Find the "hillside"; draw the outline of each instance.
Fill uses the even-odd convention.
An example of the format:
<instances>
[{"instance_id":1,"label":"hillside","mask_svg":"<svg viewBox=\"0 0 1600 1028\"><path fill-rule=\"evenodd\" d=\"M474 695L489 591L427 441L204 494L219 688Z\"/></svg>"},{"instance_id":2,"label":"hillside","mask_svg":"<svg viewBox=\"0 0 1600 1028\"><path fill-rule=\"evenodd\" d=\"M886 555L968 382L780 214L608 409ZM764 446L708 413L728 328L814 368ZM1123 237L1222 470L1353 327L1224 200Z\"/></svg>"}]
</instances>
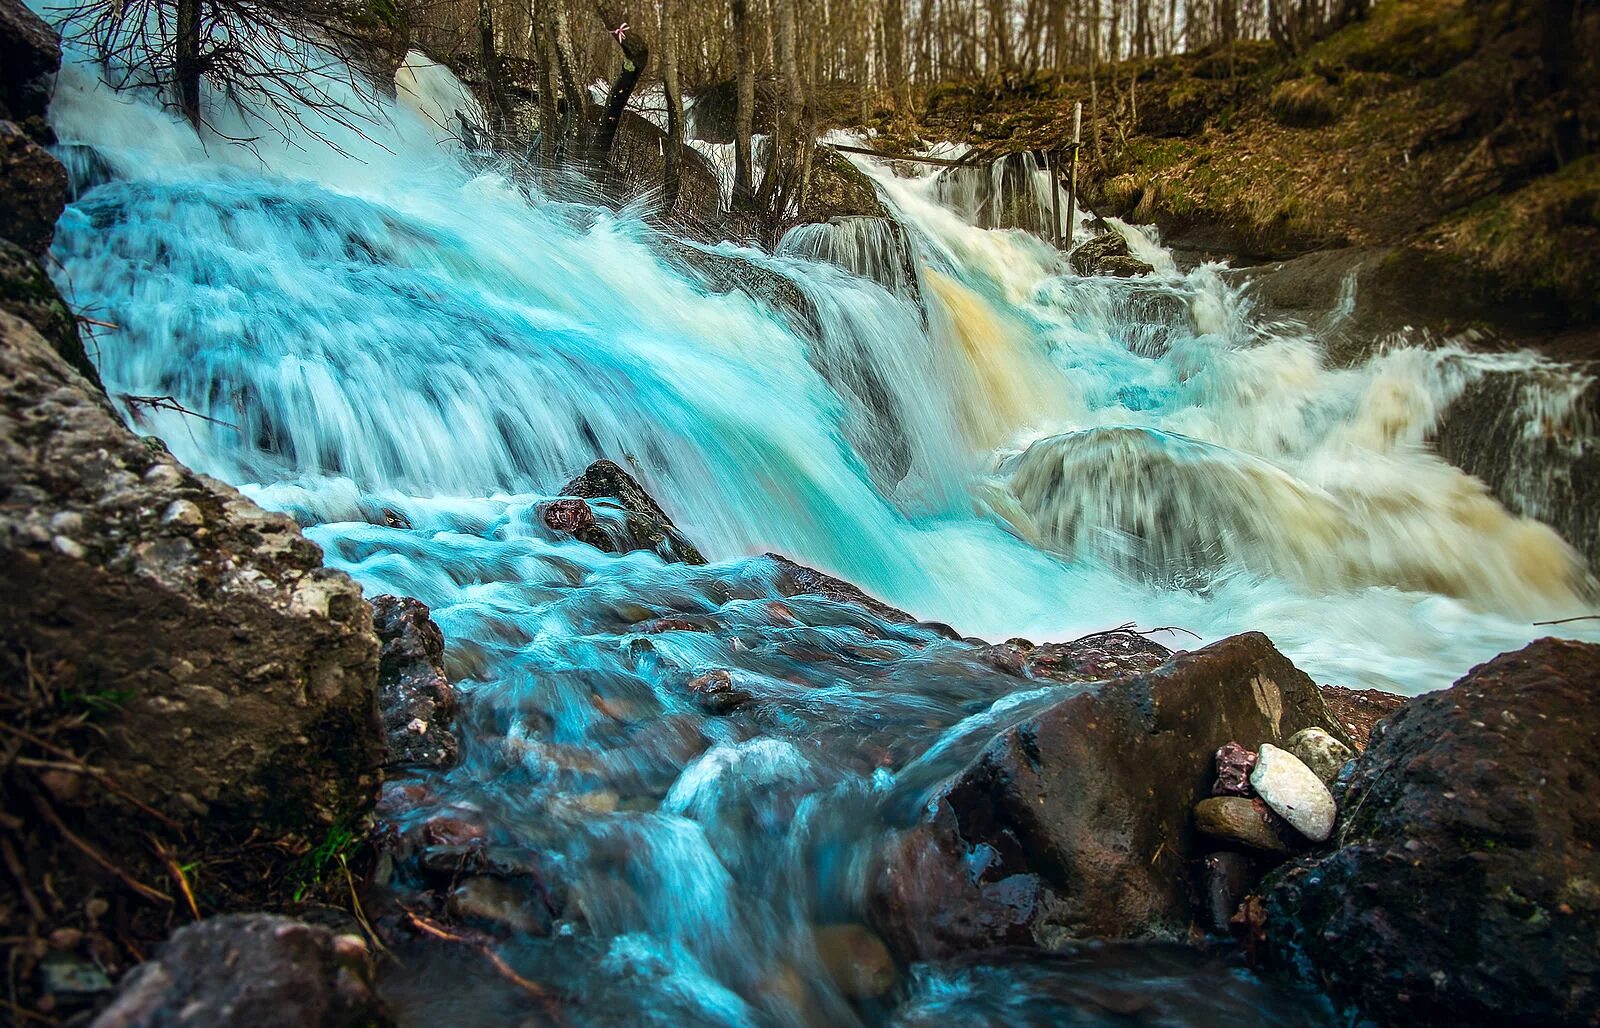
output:
<instances>
[{"instance_id":1,"label":"hillside","mask_svg":"<svg viewBox=\"0 0 1600 1028\"><path fill-rule=\"evenodd\" d=\"M1281 260L1317 251L1350 248L1337 266L1360 271L1363 287L1394 302L1390 321L1416 321L1446 330L1478 326L1543 337L1558 349L1591 354L1600 297L1593 284L1600 266L1600 117L1586 100L1597 94L1600 17L1592 8L1580 14L1561 67L1553 67L1534 6L1446 0L1388 0L1375 5L1367 18L1290 57L1261 42L1101 67L1096 74L1099 119L1085 111L1084 200L1096 212L1160 226L1165 241L1195 256L1224 256L1244 264ZM1072 103L1091 97L1087 68L1045 78L938 87L927 94L920 123L897 134L961 139L996 151L1062 147L1070 140Z\"/></svg>"}]
</instances>

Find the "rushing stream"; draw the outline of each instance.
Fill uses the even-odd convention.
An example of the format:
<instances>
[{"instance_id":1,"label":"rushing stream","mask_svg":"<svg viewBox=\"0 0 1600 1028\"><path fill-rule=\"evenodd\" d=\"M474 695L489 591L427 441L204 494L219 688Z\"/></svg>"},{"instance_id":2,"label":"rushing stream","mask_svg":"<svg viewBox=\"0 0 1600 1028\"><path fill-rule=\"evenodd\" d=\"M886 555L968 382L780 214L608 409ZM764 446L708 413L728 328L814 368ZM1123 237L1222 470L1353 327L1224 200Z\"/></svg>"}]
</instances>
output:
<instances>
[{"instance_id":1,"label":"rushing stream","mask_svg":"<svg viewBox=\"0 0 1600 1028\"><path fill-rule=\"evenodd\" d=\"M420 598L446 633L448 670L464 691L462 766L428 786L428 803L483 822L496 844L534 850L566 895L515 958L520 971L580 998L572 1018L589 1023L984 1021L1094 1023L1135 1010L1150 1023L1306 1023L1307 1004L1189 950L1119 946L1023 964L914 969L889 1004L852 1006L828 983L810 926L858 922L871 846L997 729L1050 701L1049 690L986 673L963 645L817 598L778 596L770 550L831 572L916 615L990 638L1064 639L1127 622L1214 638L1259 629L1319 681L1413 692L1444 686L1474 663L1542 634L1532 623L1591 611L1593 584L1580 558L1548 527L1509 515L1479 484L1431 454L1426 439L1441 411L1490 360L1454 349L1393 349L1349 370L1326 368L1316 338L1254 325L1247 300L1208 266L1181 274L1154 244L1135 238L1159 273L1134 281L1076 277L1049 246L1016 232L981 229L939 202L934 182L872 169L916 256L915 283L881 256L885 242L864 224L803 228L773 257L723 244L717 251L791 278L816 312L815 335L744 293L714 294L678 269L654 229L631 215L546 196L467 160L444 129L469 102L446 72L414 60L364 135L323 122L348 157L301 133L259 139L253 151L197 135L154 103L109 91L82 65L65 69L51 113L78 190L54 244L62 287L85 313L116 326L95 338L102 375L112 393L170 397L213 420L140 410L137 422L189 464L296 516L328 557L369 591ZM664 564L652 554L606 555L546 528L538 504L600 456L627 465L714 564ZM510 1023L519 997L472 961L418 958L390 986L412 1023ZM711 716L683 696L684 678L725 668L759 704L743 721Z\"/></svg>"}]
</instances>

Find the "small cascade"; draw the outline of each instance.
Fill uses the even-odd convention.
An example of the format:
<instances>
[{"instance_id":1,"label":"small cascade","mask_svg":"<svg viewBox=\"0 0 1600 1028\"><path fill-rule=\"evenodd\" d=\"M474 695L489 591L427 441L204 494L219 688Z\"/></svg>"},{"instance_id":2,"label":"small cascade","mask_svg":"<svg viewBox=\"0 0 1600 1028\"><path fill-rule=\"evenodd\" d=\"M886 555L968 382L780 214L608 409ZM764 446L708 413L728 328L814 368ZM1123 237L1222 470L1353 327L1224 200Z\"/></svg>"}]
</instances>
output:
<instances>
[{"instance_id":1,"label":"small cascade","mask_svg":"<svg viewBox=\"0 0 1600 1028\"><path fill-rule=\"evenodd\" d=\"M891 292L912 300L920 299L916 260L904 230L892 219L855 216L836 218L828 222L798 225L786 233L777 249L780 254L832 263L856 275L876 282Z\"/></svg>"},{"instance_id":2,"label":"small cascade","mask_svg":"<svg viewBox=\"0 0 1600 1028\"><path fill-rule=\"evenodd\" d=\"M1009 154L988 164L977 163L944 169L936 177L934 194L938 202L961 215L979 228L1020 229L1042 238L1054 238L1057 233L1057 215L1051 202L1049 176L1031 152ZM1061 219L1066 216L1063 197Z\"/></svg>"}]
</instances>

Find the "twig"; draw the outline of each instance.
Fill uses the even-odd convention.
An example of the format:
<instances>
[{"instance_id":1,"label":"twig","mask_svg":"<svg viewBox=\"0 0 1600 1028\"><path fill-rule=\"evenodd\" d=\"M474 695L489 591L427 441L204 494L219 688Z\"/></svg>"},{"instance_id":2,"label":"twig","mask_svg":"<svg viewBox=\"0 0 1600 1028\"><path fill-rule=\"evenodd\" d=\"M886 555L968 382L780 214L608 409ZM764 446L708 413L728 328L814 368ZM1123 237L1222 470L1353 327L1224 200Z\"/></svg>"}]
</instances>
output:
<instances>
[{"instance_id":1,"label":"twig","mask_svg":"<svg viewBox=\"0 0 1600 1028\"><path fill-rule=\"evenodd\" d=\"M1536 626L1548 626L1564 624L1584 620L1600 620L1600 615L1580 615L1561 619L1532 622Z\"/></svg>"},{"instance_id":2,"label":"twig","mask_svg":"<svg viewBox=\"0 0 1600 1028\"><path fill-rule=\"evenodd\" d=\"M95 777L112 793L175 830L181 830L182 826L178 822L134 797L119 785L107 772L83 763L74 753L24 730L0 721L0 731L5 731L77 765L87 773Z\"/></svg>"},{"instance_id":3,"label":"twig","mask_svg":"<svg viewBox=\"0 0 1600 1028\"><path fill-rule=\"evenodd\" d=\"M32 891L27 879L26 870L9 838L0 837L0 856L4 859L7 869L15 880L19 891L35 921L42 924L46 921L46 914L41 904Z\"/></svg>"},{"instance_id":4,"label":"twig","mask_svg":"<svg viewBox=\"0 0 1600 1028\"><path fill-rule=\"evenodd\" d=\"M140 882L66 827L54 810L39 796L34 796L35 805L41 815L60 833L62 837L94 862L112 874L132 890L150 901L171 904L173 898Z\"/></svg>"},{"instance_id":5,"label":"twig","mask_svg":"<svg viewBox=\"0 0 1600 1028\"><path fill-rule=\"evenodd\" d=\"M140 419L136 411L141 408L171 411L236 430L238 426L226 421L197 412L184 406L172 395L156 396L148 396L129 394L120 394L119 398L130 407L130 413L137 423Z\"/></svg>"},{"instance_id":6,"label":"twig","mask_svg":"<svg viewBox=\"0 0 1600 1028\"><path fill-rule=\"evenodd\" d=\"M538 999L546 1006L547 1012L553 1012L551 1005L553 998L542 986L523 977L507 964L488 944L473 937L455 933L406 908L402 908L411 924L423 933L440 940L469 946L479 951L490 963L501 976Z\"/></svg>"},{"instance_id":7,"label":"twig","mask_svg":"<svg viewBox=\"0 0 1600 1028\"><path fill-rule=\"evenodd\" d=\"M162 843L153 834L147 833L147 837L158 856L164 863L169 873L177 883L195 921L201 920L201 915L195 898L185 872Z\"/></svg>"},{"instance_id":8,"label":"twig","mask_svg":"<svg viewBox=\"0 0 1600 1028\"><path fill-rule=\"evenodd\" d=\"M90 326L113 330L120 330L121 326L114 323L100 320L81 314L77 314L76 317L79 322Z\"/></svg>"},{"instance_id":9,"label":"twig","mask_svg":"<svg viewBox=\"0 0 1600 1028\"><path fill-rule=\"evenodd\" d=\"M345 856L342 852L338 858L346 880L352 906L352 912L371 944L380 952L393 956L384 944L368 920L361 903Z\"/></svg>"}]
</instances>

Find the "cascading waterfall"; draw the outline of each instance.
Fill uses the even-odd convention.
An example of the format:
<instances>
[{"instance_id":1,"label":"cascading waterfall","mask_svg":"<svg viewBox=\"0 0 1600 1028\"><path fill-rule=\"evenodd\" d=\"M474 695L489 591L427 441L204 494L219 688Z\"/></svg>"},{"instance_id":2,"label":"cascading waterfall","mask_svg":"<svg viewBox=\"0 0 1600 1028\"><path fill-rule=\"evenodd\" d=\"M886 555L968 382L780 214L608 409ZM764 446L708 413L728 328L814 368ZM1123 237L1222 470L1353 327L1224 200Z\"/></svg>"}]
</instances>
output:
<instances>
[{"instance_id":1,"label":"cascading waterfall","mask_svg":"<svg viewBox=\"0 0 1600 1028\"><path fill-rule=\"evenodd\" d=\"M1213 267L1134 282L1077 278L1036 238L977 227L939 202L937 184L868 165L910 238L916 285L852 276L818 230L773 258L725 246L718 253L791 278L816 313L815 338L744 293L716 294L660 256L653 230L628 216L542 195L462 158L448 125L470 103L444 71L413 58L369 139L305 115L354 159L302 137L248 152L196 134L147 99L113 95L83 64L64 69L52 116L80 188L54 244L63 288L79 307L114 325L95 344L111 393L168 396L213 420L147 411L140 422L187 462L295 515L328 557L367 587L427 602L448 638L447 668L463 689L463 765L430 786L425 811L464 811L559 871L571 920L517 954L520 968L586 998L591 1021L849 1023L860 1013L829 987L810 927L859 920L867 856L882 833L999 728L1051 702L1051 691L994 675L957 643L814 597L781 597L767 549L822 567L922 616L985 635L1065 638L1125 621L1182 626L1208 639L1259 628L1319 680L1413 691L1442 686L1474 663L1540 634L1530 621L1586 613L1594 589L1577 555L1546 527L1510 515L1423 443L1474 357L1455 351L1394 350L1354 369L1327 369L1315 338L1258 334ZM715 562L707 568L663 563L652 554L606 555L547 529L538 504L601 455L626 464ZM905 1022L1022 1007L1075 971L919 968ZM460 966L419 963L391 986L410 1023L507 1018L490 980L464 1001ZM1305 1023L1232 978L1223 989L1174 988L1185 1017ZM756 735L687 701L682 680L723 668L766 706ZM1160 956L1137 973L1182 980Z\"/></svg>"}]
</instances>

